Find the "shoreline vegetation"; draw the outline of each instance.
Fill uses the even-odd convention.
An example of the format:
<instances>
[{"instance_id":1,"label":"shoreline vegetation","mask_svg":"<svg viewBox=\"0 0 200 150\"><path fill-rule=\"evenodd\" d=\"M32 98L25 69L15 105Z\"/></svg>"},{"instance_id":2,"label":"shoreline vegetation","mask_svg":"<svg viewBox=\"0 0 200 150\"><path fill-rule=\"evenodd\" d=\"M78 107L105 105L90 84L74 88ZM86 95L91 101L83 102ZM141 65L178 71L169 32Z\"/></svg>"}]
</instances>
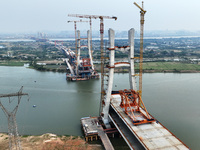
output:
<instances>
[{"instance_id":1,"label":"shoreline vegetation","mask_svg":"<svg viewBox=\"0 0 200 150\"><path fill-rule=\"evenodd\" d=\"M200 73L200 63L196 64L184 62L143 62L143 73ZM54 61L56 60L50 61L37 61L40 63L44 63L47 65L39 65L35 63L27 61L9 60L11 61L6 60L8 61L0 61L0 66L23 66L28 63L30 64L29 68L32 68L41 71L42 71L62 72L62 73L66 72L66 64L62 63L59 61ZM129 71L130 70L126 67L122 67L124 68L117 68L115 69L115 73L128 73ZM101 70L101 65L99 64L95 64L95 68L99 73ZM135 69L136 73L139 72L139 63L135 63Z\"/></svg>"}]
</instances>

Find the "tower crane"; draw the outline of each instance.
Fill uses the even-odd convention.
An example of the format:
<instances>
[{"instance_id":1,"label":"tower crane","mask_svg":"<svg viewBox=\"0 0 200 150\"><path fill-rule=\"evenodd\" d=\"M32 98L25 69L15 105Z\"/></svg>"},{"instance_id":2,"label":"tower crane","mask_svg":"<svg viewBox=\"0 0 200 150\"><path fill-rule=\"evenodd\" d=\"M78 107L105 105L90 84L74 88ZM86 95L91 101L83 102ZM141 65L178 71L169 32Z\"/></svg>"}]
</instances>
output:
<instances>
[{"instance_id":1,"label":"tower crane","mask_svg":"<svg viewBox=\"0 0 200 150\"><path fill-rule=\"evenodd\" d=\"M78 20L76 21L68 21L69 24L70 22L74 23L75 37L75 43L76 55L76 59L77 57L77 22L87 22L89 21Z\"/></svg>"},{"instance_id":2,"label":"tower crane","mask_svg":"<svg viewBox=\"0 0 200 150\"><path fill-rule=\"evenodd\" d=\"M100 31L101 47L100 45L101 53L101 101L100 114L102 110L102 103L104 100L105 91L104 90L104 51L103 47L104 43L103 43L104 27L104 19L112 19L117 20L117 17L113 16L112 17L108 16L91 15L86 15L74 14L70 14L67 16L74 17L82 18L86 18L90 19L90 30L92 27L91 19L100 19Z\"/></svg>"},{"instance_id":3,"label":"tower crane","mask_svg":"<svg viewBox=\"0 0 200 150\"><path fill-rule=\"evenodd\" d=\"M92 50L92 21L91 20L92 18L90 16L89 20L90 19L89 23L90 21L89 25L90 23L90 38L91 48ZM85 17L78 17L81 15L75 14L68 14L68 16L72 17L76 17L83 18ZM81 16L83 16L82 14Z\"/></svg>"},{"instance_id":4,"label":"tower crane","mask_svg":"<svg viewBox=\"0 0 200 150\"><path fill-rule=\"evenodd\" d=\"M146 12L143 7L143 0L142 3L142 7L140 7L135 1L134 3L140 10L140 54L139 61L140 59L139 63L140 61L139 66L139 93L141 98L142 96L142 79L143 63L143 40L144 24L144 16Z\"/></svg>"}]
</instances>

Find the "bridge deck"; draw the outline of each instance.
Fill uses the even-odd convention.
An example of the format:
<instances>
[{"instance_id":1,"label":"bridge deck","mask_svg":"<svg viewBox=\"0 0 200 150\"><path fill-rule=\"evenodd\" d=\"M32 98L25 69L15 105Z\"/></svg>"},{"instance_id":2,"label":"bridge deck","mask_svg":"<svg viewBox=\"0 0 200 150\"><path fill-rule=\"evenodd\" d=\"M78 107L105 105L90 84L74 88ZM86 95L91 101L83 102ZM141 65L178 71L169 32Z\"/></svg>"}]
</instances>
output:
<instances>
[{"instance_id":1,"label":"bridge deck","mask_svg":"<svg viewBox=\"0 0 200 150\"><path fill-rule=\"evenodd\" d=\"M106 150L114 150L114 149L107 135L104 131L102 127L100 126L97 127L99 137L100 137L103 144Z\"/></svg>"},{"instance_id":2,"label":"bridge deck","mask_svg":"<svg viewBox=\"0 0 200 150\"><path fill-rule=\"evenodd\" d=\"M117 129L120 133L121 135L124 139L130 148L136 150L143 150L145 149L135 136L131 133L129 129L126 125L119 117L112 108L110 108L109 115L109 117Z\"/></svg>"},{"instance_id":3,"label":"bridge deck","mask_svg":"<svg viewBox=\"0 0 200 150\"><path fill-rule=\"evenodd\" d=\"M188 150L189 148L185 145L184 145L182 141L181 141L167 129L160 123L158 122L154 122L150 124L142 124L137 126L133 125L133 124L130 118L126 115L124 111L120 106L121 98L119 94L114 94L116 95L112 95L111 106L116 113L126 125L129 129L130 133L132 133L138 140L143 146L145 149L154 150L160 149L171 150ZM129 142L128 146L130 144Z\"/></svg>"}]
</instances>

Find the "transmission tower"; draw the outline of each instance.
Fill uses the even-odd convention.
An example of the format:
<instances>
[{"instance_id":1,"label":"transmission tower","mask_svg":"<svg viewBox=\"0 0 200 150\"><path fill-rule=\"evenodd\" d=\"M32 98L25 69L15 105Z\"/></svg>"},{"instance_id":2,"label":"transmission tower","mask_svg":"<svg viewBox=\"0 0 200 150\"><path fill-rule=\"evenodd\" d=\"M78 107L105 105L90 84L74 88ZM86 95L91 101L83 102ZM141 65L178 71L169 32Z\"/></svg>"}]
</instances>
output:
<instances>
[{"instance_id":1,"label":"transmission tower","mask_svg":"<svg viewBox=\"0 0 200 150\"><path fill-rule=\"evenodd\" d=\"M11 103L10 97L14 97L17 96L18 98L17 104L12 111L10 111L4 107L4 106L1 101L1 99L0 100L0 106L5 114L8 120L8 126L9 142L9 150L15 149L16 150L21 150L19 135L17 130L16 115L21 99L22 96L27 95L29 94L25 93L22 93L23 87L23 85L20 90L18 91L20 92L8 94L0 94L0 98L5 98L7 97L9 99L9 103Z\"/></svg>"}]
</instances>

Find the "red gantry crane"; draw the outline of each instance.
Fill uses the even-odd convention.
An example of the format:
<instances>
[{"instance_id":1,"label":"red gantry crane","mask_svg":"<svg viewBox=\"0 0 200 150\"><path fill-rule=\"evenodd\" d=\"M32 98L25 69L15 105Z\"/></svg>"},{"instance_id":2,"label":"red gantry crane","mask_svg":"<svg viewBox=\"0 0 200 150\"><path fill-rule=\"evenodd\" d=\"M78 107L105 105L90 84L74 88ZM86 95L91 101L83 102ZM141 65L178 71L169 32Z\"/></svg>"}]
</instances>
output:
<instances>
[{"instance_id":1,"label":"red gantry crane","mask_svg":"<svg viewBox=\"0 0 200 150\"><path fill-rule=\"evenodd\" d=\"M90 19L90 30L92 30L92 24L91 19L100 19L100 30L101 46L100 45L101 53L101 103L103 102L105 93L104 88L104 51L103 47L104 43L103 42L104 26L104 19L112 19L117 20L117 17L113 16L112 17L108 16L92 15L88 15L72 14L67 15L70 17L86 18ZM101 114L101 109L100 112Z\"/></svg>"}]
</instances>

